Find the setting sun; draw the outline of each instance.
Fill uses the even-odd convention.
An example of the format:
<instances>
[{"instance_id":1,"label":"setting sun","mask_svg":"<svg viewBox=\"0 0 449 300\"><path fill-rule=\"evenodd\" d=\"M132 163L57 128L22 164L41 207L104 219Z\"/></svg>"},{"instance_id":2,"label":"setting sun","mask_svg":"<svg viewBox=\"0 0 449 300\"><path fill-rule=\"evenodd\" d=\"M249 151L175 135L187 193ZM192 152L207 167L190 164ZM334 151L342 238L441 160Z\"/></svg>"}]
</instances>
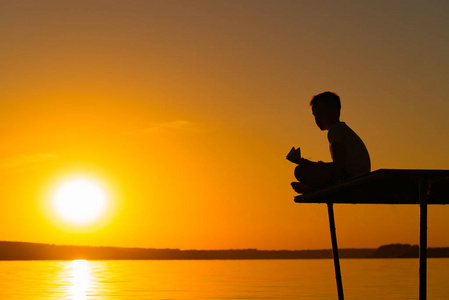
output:
<instances>
[{"instance_id":1,"label":"setting sun","mask_svg":"<svg viewBox=\"0 0 449 300\"><path fill-rule=\"evenodd\" d=\"M75 225L88 225L98 220L105 213L107 206L107 197L105 192L99 184L91 180L83 179L74 179L62 183L56 190L53 196L53 208L58 217L68 223Z\"/></svg>"}]
</instances>

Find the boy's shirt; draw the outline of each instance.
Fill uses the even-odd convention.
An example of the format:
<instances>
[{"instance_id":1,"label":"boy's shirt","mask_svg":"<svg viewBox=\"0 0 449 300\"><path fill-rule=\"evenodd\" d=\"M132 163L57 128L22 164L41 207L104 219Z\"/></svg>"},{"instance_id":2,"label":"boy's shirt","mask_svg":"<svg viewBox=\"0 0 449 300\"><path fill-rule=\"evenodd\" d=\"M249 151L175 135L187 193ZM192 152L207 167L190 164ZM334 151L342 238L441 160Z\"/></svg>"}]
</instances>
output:
<instances>
[{"instance_id":1,"label":"boy's shirt","mask_svg":"<svg viewBox=\"0 0 449 300\"><path fill-rule=\"evenodd\" d=\"M328 131L328 136L329 144L336 143L343 145L346 151L345 162L344 168L349 175L353 176L357 176L365 174L370 172L371 167L369 154L365 145L359 136L348 126L344 122L340 122L331 126Z\"/></svg>"}]
</instances>

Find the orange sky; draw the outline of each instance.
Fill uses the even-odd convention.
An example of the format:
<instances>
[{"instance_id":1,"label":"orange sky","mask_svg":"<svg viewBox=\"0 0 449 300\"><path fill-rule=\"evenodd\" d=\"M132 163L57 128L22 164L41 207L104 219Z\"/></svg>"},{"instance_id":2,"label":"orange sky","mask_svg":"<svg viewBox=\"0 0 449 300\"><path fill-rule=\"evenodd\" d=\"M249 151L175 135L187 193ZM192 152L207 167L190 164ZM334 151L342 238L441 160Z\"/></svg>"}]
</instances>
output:
<instances>
[{"instance_id":1,"label":"orange sky","mask_svg":"<svg viewBox=\"0 0 449 300\"><path fill-rule=\"evenodd\" d=\"M316 160L330 160L326 134L316 127L308 104L311 96L329 89L338 93L342 100L342 117L365 141L372 158L372 168L402 168L449 169L449 142L447 138L449 103L446 88L449 77L449 4L443 1L341 1L190 1L23 1L3 0L0 5L0 128L1 240L70 244L192 249L258 248L263 249L307 249L330 248L327 209L324 205L294 204L290 182L294 180L293 167L284 157L292 146L301 146L304 157ZM389 243L419 243L418 206L337 205L335 215L340 247L374 247ZM88 228L74 228L58 222L49 207L50 196L57 183L72 175L95 177L107 186L111 205L108 215L99 223ZM448 246L449 207L429 207L429 246Z\"/></svg>"}]
</instances>

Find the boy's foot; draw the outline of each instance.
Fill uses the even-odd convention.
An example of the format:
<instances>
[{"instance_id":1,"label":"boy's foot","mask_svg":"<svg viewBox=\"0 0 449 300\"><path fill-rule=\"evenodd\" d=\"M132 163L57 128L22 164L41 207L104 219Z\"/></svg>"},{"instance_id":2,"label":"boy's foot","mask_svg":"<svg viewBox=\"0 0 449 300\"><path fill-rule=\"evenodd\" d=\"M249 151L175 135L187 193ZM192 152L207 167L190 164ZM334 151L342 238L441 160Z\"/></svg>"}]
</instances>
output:
<instances>
[{"instance_id":1,"label":"boy's foot","mask_svg":"<svg viewBox=\"0 0 449 300\"><path fill-rule=\"evenodd\" d=\"M309 192L313 189L312 188L300 182L292 182L291 185L294 190L298 193L301 194Z\"/></svg>"}]
</instances>

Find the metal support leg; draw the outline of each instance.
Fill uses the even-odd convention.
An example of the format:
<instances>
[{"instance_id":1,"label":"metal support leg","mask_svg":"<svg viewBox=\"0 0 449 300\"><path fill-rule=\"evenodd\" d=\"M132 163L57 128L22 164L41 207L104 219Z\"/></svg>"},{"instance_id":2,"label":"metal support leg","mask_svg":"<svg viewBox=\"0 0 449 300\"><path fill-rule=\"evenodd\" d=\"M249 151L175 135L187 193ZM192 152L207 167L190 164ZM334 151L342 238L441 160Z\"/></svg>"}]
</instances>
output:
<instances>
[{"instance_id":1,"label":"metal support leg","mask_svg":"<svg viewBox=\"0 0 449 300\"><path fill-rule=\"evenodd\" d=\"M333 204L331 203L327 203L328 207L328 211L330 228L332 245L334 262L336 279L338 294L338 299L340 300L344 300L342 281L340 266L339 259L338 249L336 235L335 221L334 219Z\"/></svg>"},{"instance_id":2,"label":"metal support leg","mask_svg":"<svg viewBox=\"0 0 449 300\"><path fill-rule=\"evenodd\" d=\"M421 178L419 184L419 190L420 212L420 251L419 256L420 260L419 275L419 300L426 300L427 292L426 294L427 282L427 193L427 181L425 178Z\"/></svg>"}]
</instances>

